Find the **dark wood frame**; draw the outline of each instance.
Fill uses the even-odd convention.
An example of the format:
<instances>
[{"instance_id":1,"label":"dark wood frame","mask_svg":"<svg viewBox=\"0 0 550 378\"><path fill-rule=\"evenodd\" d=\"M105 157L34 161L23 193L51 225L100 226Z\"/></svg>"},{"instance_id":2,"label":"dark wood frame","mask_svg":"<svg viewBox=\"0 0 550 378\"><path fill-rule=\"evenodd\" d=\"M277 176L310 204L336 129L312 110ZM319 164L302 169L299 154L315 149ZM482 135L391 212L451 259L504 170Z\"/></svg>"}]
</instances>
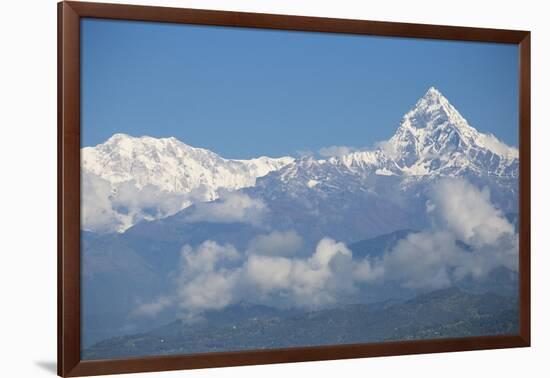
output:
<instances>
[{"instance_id":1,"label":"dark wood frame","mask_svg":"<svg viewBox=\"0 0 550 378\"><path fill-rule=\"evenodd\" d=\"M58 6L58 375L63 376L76 376L260 364L353 358L530 346L530 32L476 28L323 18L235 12L76 2L60 2ZM89 361L80 360L80 19L83 17L258 28L372 35L384 36L519 44L519 123L520 187L519 228L520 245L519 284L520 330L519 335L471 337L452 339L427 340L247 351Z\"/></svg>"}]
</instances>

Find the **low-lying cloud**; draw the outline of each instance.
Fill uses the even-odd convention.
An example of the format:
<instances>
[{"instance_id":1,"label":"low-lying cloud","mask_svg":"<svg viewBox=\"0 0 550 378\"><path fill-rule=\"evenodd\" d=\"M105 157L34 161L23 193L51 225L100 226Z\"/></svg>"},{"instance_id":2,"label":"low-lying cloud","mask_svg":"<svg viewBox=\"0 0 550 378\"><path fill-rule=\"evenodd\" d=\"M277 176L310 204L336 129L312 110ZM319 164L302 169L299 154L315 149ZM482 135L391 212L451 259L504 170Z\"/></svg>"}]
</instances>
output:
<instances>
[{"instance_id":1,"label":"low-lying cloud","mask_svg":"<svg viewBox=\"0 0 550 378\"><path fill-rule=\"evenodd\" d=\"M172 215L190 205L192 199L191 195L164 191L152 185L147 185L139 189L134 181L128 181L113 185L102 178L90 172L83 172L82 179L82 212L81 217L82 229L95 232L122 232L142 220L150 220L162 218Z\"/></svg>"},{"instance_id":2,"label":"low-lying cloud","mask_svg":"<svg viewBox=\"0 0 550 378\"><path fill-rule=\"evenodd\" d=\"M436 228L448 230L459 240L471 245L479 246L496 243L501 236L514 233L514 227L504 216L501 211L497 209L491 204L489 188L478 189L464 179L445 179L438 182L433 188L431 198L427 206L436 223Z\"/></svg>"},{"instance_id":3,"label":"low-lying cloud","mask_svg":"<svg viewBox=\"0 0 550 378\"><path fill-rule=\"evenodd\" d=\"M295 258L253 255L248 258L243 268L243 277L252 287L256 287L262 302L268 302L284 297L289 305L297 307L316 307L323 306L337 302L339 295L350 293L354 290L353 282L348 279L353 269L352 253L344 243L340 243L328 238L324 238L317 245L313 254L307 258Z\"/></svg>"},{"instance_id":4,"label":"low-lying cloud","mask_svg":"<svg viewBox=\"0 0 550 378\"><path fill-rule=\"evenodd\" d=\"M229 244L222 244L209 240L202 243L194 248L186 244L181 251L181 262L177 273L175 293L169 297L163 297L150 303L141 304L133 314L145 316L154 316L169 307L175 307L187 314L196 314L202 311L221 309L232 303L243 301L288 307L315 308L336 303L341 295L352 293L355 289L353 281L348 278L353 275L352 253L344 243L325 238L320 241L311 255L302 258L290 256L303 241L292 231L286 232L276 232L256 238L245 252L241 252ZM290 241L279 244L280 250L257 248L268 240L280 241L283 235L290 236Z\"/></svg>"},{"instance_id":5,"label":"low-lying cloud","mask_svg":"<svg viewBox=\"0 0 550 378\"><path fill-rule=\"evenodd\" d=\"M187 222L213 222L224 223L241 222L259 225L268 209L262 200L253 198L241 192L221 191L215 194L199 188L189 193L182 193L168 192L150 184L140 188L133 180L114 184L90 172L84 171L82 177L82 210L81 223L84 230L102 233L115 232L123 232L133 225L143 220L161 219L174 214L195 204L186 218ZM211 201L219 196L217 200Z\"/></svg>"},{"instance_id":6,"label":"low-lying cloud","mask_svg":"<svg viewBox=\"0 0 550 378\"><path fill-rule=\"evenodd\" d=\"M186 245L182 248L180 272L178 279L177 299L179 307L189 310L220 309L233 302L236 294L235 288L240 272L240 267L234 265L241 260L241 255L232 245L221 245L212 241L207 241L195 248Z\"/></svg>"},{"instance_id":7,"label":"low-lying cloud","mask_svg":"<svg viewBox=\"0 0 550 378\"><path fill-rule=\"evenodd\" d=\"M154 317L166 309L172 306L172 299L169 297L161 296L156 300L152 302L148 303L143 303L139 304L137 308L130 315L136 317Z\"/></svg>"},{"instance_id":8,"label":"low-lying cloud","mask_svg":"<svg viewBox=\"0 0 550 378\"><path fill-rule=\"evenodd\" d=\"M400 281L405 287L435 289L448 286L467 276L480 279L496 267L503 266L517 272L518 256L518 237L512 224L491 203L488 189L479 189L463 179L443 179L434 185L430 199L427 204L427 210L434 222L431 229L409 235L400 241L376 263L383 279Z\"/></svg>"},{"instance_id":9,"label":"low-lying cloud","mask_svg":"<svg viewBox=\"0 0 550 378\"><path fill-rule=\"evenodd\" d=\"M112 193L112 189L110 183L96 175L91 173L83 173L81 187L82 198L81 201L82 205L81 214L81 228L87 231L106 232L112 232L117 230L123 224L112 207L110 197Z\"/></svg>"},{"instance_id":10,"label":"low-lying cloud","mask_svg":"<svg viewBox=\"0 0 550 378\"><path fill-rule=\"evenodd\" d=\"M169 303L189 315L211 309L221 309L232 303L243 301L285 307L315 308L336 304L352 297L357 291L393 281L405 288L420 290L432 290L452 285L466 277L480 278L501 265L517 272L518 256L518 236L503 214L491 204L488 189L479 189L462 179L442 179L434 185L426 208L433 224L430 229L410 234L397 242L395 246L377 258L353 259L352 251L343 243L326 237L321 239L310 253L305 252L305 244L301 236L292 230L270 232L254 237L242 251L229 244L221 244L208 240L195 247L187 245L182 247L180 268L177 273L177 288ZM167 307L167 300L163 299L143 307L142 313L146 315ZM249 197L243 203L255 203ZM263 209L254 204L252 208ZM219 214L228 214L225 209Z\"/></svg>"}]
</instances>

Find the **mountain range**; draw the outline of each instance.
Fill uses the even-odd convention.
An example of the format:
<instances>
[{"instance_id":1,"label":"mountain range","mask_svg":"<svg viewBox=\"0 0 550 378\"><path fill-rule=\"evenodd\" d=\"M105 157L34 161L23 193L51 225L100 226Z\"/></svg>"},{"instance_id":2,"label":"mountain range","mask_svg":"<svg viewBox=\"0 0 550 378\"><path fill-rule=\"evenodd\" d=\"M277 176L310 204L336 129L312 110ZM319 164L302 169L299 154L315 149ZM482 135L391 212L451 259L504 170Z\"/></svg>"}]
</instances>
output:
<instances>
[{"instance_id":1,"label":"mountain range","mask_svg":"<svg viewBox=\"0 0 550 378\"><path fill-rule=\"evenodd\" d=\"M403 118L394 135L388 140L380 143L372 150L357 151L327 159L282 157L276 158L263 157L247 160L226 159L209 150L190 146L174 138L133 137L122 134L115 134L103 144L82 148L81 157L84 195L90 207L84 206L82 229L97 232L123 232L140 221L158 219L172 215L194 204L216 200L222 192L248 188L258 188L266 198L284 195L296 196L314 193L335 193L344 190L379 192L376 183L383 176L400 193L408 192L421 193L423 184L439 177L468 177L474 181L496 187L496 198L502 186L508 191L516 192L515 183L519 175L518 150L501 142L494 135L481 133L471 126L439 91L432 87ZM513 211L513 201L506 203L506 199L495 198L506 212Z\"/></svg>"},{"instance_id":2,"label":"mountain range","mask_svg":"<svg viewBox=\"0 0 550 378\"><path fill-rule=\"evenodd\" d=\"M186 310L172 306L151 317L136 317L136 308L143 304L157 303L177 290L183 252L196 249L208 241L246 257L263 241L287 243L294 241L292 252L300 267L308 263L320 240L330 238L345 244L356 266L366 259L376 262L408 236L431 227L427 206L434 184L447 177L462 178L484 192L499 216L504 214L511 224L517 223L519 162L517 149L506 145L492 135L479 132L468 123L438 90L431 88L403 118L394 135L374 148L321 159L313 157L263 157L247 160L226 159L209 150L189 146L173 138L133 137L117 133L102 145L82 148L82 342L84 349L109 338L106 344L89 350L90 357L116 353L119 343L138 343L142 340L153 348L119 352L129 354L162 353L158 337L147 332L174 321ZM454 284L467 292L465 301L478 307L481 296L489 292L515 300L517 293L517 272L500 266L484 277L465 277ZM389 281L358 283L355 293L340 297L342 306L385 302L401 303L427 293L425 289L410 287ZM474 332L494 318L471 318L462 326L443 321L434 325L442 335L459 335ZM273 323L263 318L261 324L277 346L287 345L274 336L306 321ZM385 322L388 332L376 340L410 337L432 337L435 328L407 329L394 336ZM500 318L503 308L499 304L493 313L502 333L509 328L509 313ZM248 318L240 316L234 321L244 328L244 340L255 345L249 334L254 331ZM224 323L219 320L233 304L221 309L210 330ZM277 317L297 314L292 309L275 308ZM332 323L324 308L316 308L315 316ZM211 341L212 334L192 334L202 343ZM457 249L471 252L473 247L459 240ZM353 312L337 319L356 319L358 313ZM384 313L375 313L376 321L384 321ZM181 339L174 339L174 348L180 348ZM360 307L344 307L340 311L356 310ZM447 292L453 298L462 297L455 292ZM134 336L117 340L110 339L124 335ZM204 343L206 351L214 348Z\"/></svg>"}]
</instances>

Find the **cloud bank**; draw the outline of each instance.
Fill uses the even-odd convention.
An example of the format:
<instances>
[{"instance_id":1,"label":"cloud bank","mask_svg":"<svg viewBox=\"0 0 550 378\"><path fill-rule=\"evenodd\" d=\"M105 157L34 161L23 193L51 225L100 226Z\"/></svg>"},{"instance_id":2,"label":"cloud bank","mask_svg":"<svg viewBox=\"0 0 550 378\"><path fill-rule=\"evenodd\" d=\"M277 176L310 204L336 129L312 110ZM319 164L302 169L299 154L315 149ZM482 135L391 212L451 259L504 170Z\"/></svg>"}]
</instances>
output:
<instances>
[{"instance_id":1,"label":"cloud bank","mask_svg":"<svg viewBox=\"0 0 550 378\"><path fill-rule=\"evenodd\" d=\"M189 312L195 312L211 309L219 309L238 301L244 300L260 303L272 304L284 298L285 305L300 307L316 307L336 302L339 294L352 289L347 276L352 269L351 258L351 251L342 243L326 238L319 242L313 254L307 258L282 257L289 254L286 251L278 255L256 254L257 249L248 249L248 255L241 254L232 245L221 245L212 241L206 241L195 248L185 245L182 250L182 261L176 297L177 304L180 308ZM265 238L277 238L281 235L268 234Z\"/></svg>"},{"instance_id":2,"label":"cloud bank","mask_svg":"<svg viewBox=\"0 0 550 378\"><path fill-rule=\"evenodd\" d=\"M293 230L269 232L255 237L242 252L229 244L220 244L208 240L195 247L184 245L181 251L181 262L177 275L177 288L169 303L189 315L211 309L221 309L232 303L244 301L275 306L313 308L335 304L353 296L360 289L367 290L374 285L394 282L407 289L432 290L449 286L466 277L480 278L501 265L517 272L518 256L518 236L503 214L491 204L488 189L479 189L462 179L442 179L434 185L426 209L434 224L430 229L408 235L378 258L353 259L352 251L343 243L326 237L321 239L309 254L304 253L304 240ZM264 208L251 198L230 196L228 205L222 201L217 208L202 213L219 219L230 213L224 206L240 208L230 203L245 204L256 211ZM167 301L164 297L158 301L142 306L141 314L152 314L167 307ZM239 219L248 217L241 210Z\"/></svg>"},{"instance_id":3,"label":"cloud bank","mask_svg":"<svg viewBox=\"0 0 550 378\"><path fill-rule=\"evenodd\" d=\"M433 221L432 229L409 235L397 243L395 247L375 263L383 279L401 281L404 287L434 289L448 286L467 276L479 278L484 276L496 267L503 266L517 272L519 239L512 224L491 203L488 189L480 190L464 179L443 179L434 185L430 199L427 204L427 210Z\"/></svg>"},{"instance_id":4,"label":"cloud bank","mask_svg":"<svg viewBox=\"0 0 550 378\"><path fill-rule=\"evenodd\" d=\"M82 204L81 225L83 230L98 232L122 232L138 222L144 220L149 220L161 218L172 215L190 205L191 195L164 191L150 184L139 189L134 181L123 182L115 186L93 173L84 171L82 175L81 191L82 195Z\"/></svg>"},{"instance_id":5,"label":"cloud bank","mask_svg":"<svg viewBox=\"0 0 550 378\"><path fill-rule=\"evenodd\" d=\"M127 181L113 185L102 178L90 172L84 171L82 175L82 208L81 225L83 230L103 233L110 232L123 232L140 221L159 219L172 215L194 204L186 218L187 222L209 222L228 223L239 222L260 225L268 209L264 202L237 191L221 191L217 193L211 193L206 190L199 188L189 193L177 193L164 191L153 185L147 185L139 188L134 181ZM211 202L213 196L218 199Z\"/></svg>"}]
</instances>

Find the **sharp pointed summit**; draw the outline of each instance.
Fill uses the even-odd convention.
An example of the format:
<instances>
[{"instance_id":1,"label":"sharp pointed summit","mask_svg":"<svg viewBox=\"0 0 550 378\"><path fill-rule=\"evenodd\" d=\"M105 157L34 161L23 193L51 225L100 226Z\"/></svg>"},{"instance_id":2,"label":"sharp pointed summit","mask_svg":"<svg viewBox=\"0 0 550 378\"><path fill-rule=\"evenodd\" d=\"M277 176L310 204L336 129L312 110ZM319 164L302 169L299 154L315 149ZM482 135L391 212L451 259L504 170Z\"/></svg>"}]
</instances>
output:
<instances>
[{"instance_id":1,"label":"sharp pointed summit","mask_svg":"<svg viewBox=\"0 0 550 378\"><path fill-rule=\"evenodd\" d=\"M485 174L501 172L507 168L513 159L517 159L517 149L507 146L492 135L481 133L471 126L443 94L434 87L430 87L424 96L416 103L415 107L405 114L395 134L384 146L385 152L393 158L406 174L421 175L436 171L442 173L458 175L466 169L472 169L481 174ZM487 161L491 161L490 167L487 167Z\"/></svg>"},{"instance_id":2,"label":"sharp pointed summit","mask_svg":"<svg viewBox=\"0 0 550 378\"><path fill-rule=\"evenodd\" d=\"M443 100L447 101L447 99L443 96L441 92L433 86L431 86L426 93L422 98L427 100L430 101L439 101L443 99Z\"/></svg>"},{"instance_id":3,"label":"sharp pointed summit","mask_svg":"<svg viewBox=\"0 0 550 378\"><path fill-rule=\"evenodd\" d=\"M453 123L456 127L470 128L467 122L443 94L434 87L430 87L424 96L419 99L414 108L409 111L403 118L401 127L409 127L418 129L427 128L434 128L446 122Z\"/></svg>"}]
</instances>

